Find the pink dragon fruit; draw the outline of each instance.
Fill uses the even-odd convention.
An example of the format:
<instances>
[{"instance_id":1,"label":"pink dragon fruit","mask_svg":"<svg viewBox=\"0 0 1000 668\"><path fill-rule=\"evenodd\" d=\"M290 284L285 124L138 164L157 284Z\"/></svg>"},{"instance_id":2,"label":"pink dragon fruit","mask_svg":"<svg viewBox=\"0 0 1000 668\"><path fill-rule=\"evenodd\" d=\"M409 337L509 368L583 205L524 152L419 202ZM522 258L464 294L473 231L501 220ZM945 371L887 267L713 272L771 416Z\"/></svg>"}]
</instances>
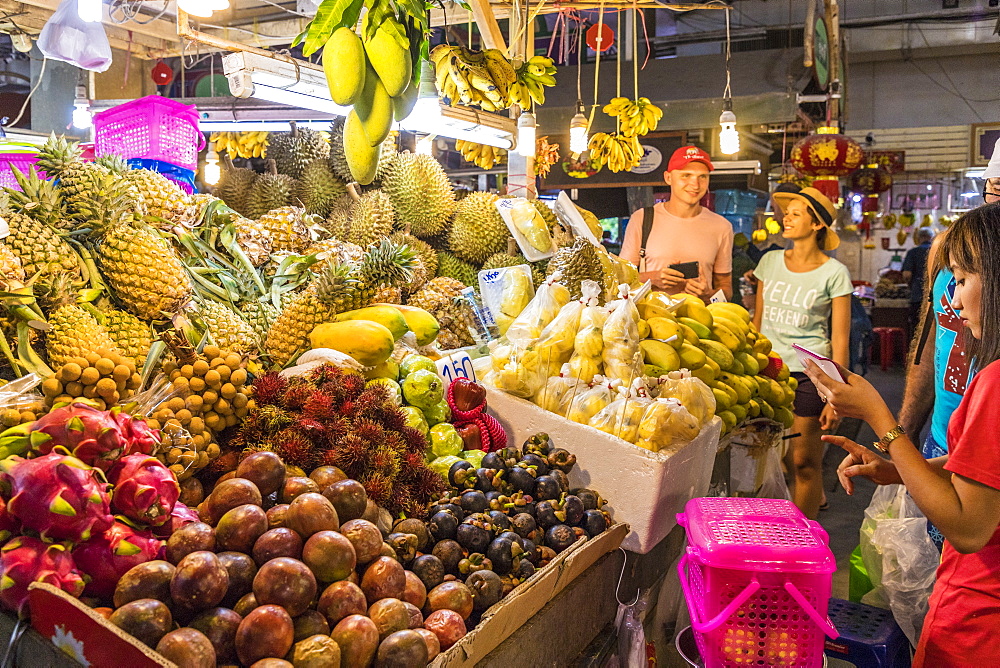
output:
<instances>
[{"instance_id":1,"label":"pink dragon fruit","mask_svg":"<svg viewBox=\"0 0 1000 668\"><path fill-rule=\"evenodd\" d=\"M144 419L137 418L115 407L112 411L114 419L121 429L126 443L125 455L142 454L151 455L160 444L161 439L159 430L151 428Z\"/></svg>"},{"instance_id":2,"label":"pink dragon fruit","mask_svg":"<svg viewBox=\"0 0 1000 668\"><path fill-rule=\"evenodd\" d=\"M0 544L3 544L13 536L20 533L21 526L19 521L7 511L7 502L0 496Z\"/></svg>"},{"instance_id":3,"label":"pink dragon fruit","mask_svg":"<svg viewBox=\"0 0 1000 668\"><path fill-rule=\"evenodd\" d=\"M22 523L25 528L38 532L44 540L81 542L108 529L114 521L110 511L110 499L102 473L73 457L54 452L34 459L11 457L0 461L0 482L3 486L3 494L7 499L7 511Z\"/></svg>"},{"instance_id":4,"label":"pink dragon fruit","mask_svg":"<svg viewBox=\"0 0 1000 668\"><path fill-rule=\"evenodd\" d=\"M10 609L18 612L27 600L28 587L31 582L43 582L59 588L75 597L79 597L83 592L85 584L71 554L64 545L46 543L39 539L26 536L18 536L7 542L0 551L0 602Z\"/></svg>"},{"instance_id":5,"label":"pink dragon fruit","mask_svg":"<svg viewBox=\"0 0 1000 668\"><path fill-rule=\"evenodd\" d=\"M153 529L154 534L160 538L167 539L176 531L185 525L201 521L199 514L193 509L179 501L174 506L169 521Z\"/></svg>"},{"instance_id":6,"label":"pink dragon fruit","mask_svg":"<svg viewBox=\"0 0 1000 668\"><path fill-rule=\"evenodd\" d=\"M78 569L91 579L86 584L85 593L107 600L112 597L116 586L121 577L135 566L157 558L164 543L145 530L137 530L116 519L113 526L104 533L76 546L72 554Z\"/></svg>"},{"instance_id":7,"label":"pink dragon fruit","mask_svg":"<svg viewBox=\"0 0 1000 668\"><path fill-rule=\"evenodd\" d=\"M154 526L158 526L168 521L172 510L180 495L180 488L174 473L154 457L142 454L134 454L122 458L109 473L110 480L114 486L112 497L112 505L116 511L135 521Z\"/></svg>"},{"instance_id":8,"label":"pink dragon fruit","mask_svg":"<svg viewBox=\"0 0 1000 668\"><path fill-rule=\"evenodd\" d=\"M85 403L76 402L52 411L30 425L28 437L32 448L41 454L48 454L57 446L64 446L70 454L91 466L106 470L124 453L128 445L122 428L111 411L103 411Z\"/></svg>"}]
</instances>

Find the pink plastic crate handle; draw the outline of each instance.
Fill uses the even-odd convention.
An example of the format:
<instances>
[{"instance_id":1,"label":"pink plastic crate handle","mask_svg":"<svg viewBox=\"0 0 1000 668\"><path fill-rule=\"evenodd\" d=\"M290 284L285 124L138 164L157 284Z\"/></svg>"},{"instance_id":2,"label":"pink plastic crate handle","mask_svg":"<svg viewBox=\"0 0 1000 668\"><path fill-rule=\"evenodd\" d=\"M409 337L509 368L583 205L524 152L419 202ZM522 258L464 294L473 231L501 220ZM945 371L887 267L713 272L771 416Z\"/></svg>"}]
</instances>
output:
<instances>
[{"instance_id":1,"label":"pink plastic crate handle","mask_svg":"<svg viewBox=\"0 0 1000 668\"><path fill-rule=\"evenodd\" d=\"M796 601L815 624L823 631L825 635L831 639L836 639L840 634L829 619L822 617L819 613L801 593L795 585L791 581L786 581L784 587L788 592Z\"/></svg>"},{"instance_id":2,"label":"pink plastic crate handle","mask_svg":"<svg viewBox=\"0 0 1000 668\"><path fill-rule=\"evenodd\" d=\"M737 609L759 590L760 584L754 576L751 583L721 611L713 618L706 622L701 621L699 609L688 582L687 567L689 560L689 554L684 554L678 563L678 570L681 587L688 606L692 627L700 633L707 633L715 630L731 617Z\"/></svg>"}]
</instances>

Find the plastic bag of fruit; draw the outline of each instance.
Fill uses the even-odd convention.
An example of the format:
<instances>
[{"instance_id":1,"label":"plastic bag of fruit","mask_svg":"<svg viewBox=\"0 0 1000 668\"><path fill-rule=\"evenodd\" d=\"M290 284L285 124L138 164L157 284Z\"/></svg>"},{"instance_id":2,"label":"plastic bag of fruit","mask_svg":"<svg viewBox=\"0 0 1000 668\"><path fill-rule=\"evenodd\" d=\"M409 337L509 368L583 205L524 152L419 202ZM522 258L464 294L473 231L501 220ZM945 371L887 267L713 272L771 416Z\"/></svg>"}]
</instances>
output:
<instances>
[{"instance_id":1,"label":"plastic bag of fruit","mask_svg":"<svg viewBox=\"0 0 1000 668\"><path fill-rule=\"evenodd\" d=\"M584 286L583 300L586 304L581 314L578 328L574 341L574 350L569 363L569 374L587 383L592 381L594 376L603 373L603 363L602 354L604 349L603 328L608 319L609 311L606 307L600 306L597 294L590 294Z\"/></svg>"},{"instance_id":2,"label":"plastic bag of fruit","mask_svg":"<svg viewBox=\"0 0 1000 668\"><path fill-rule=\"evenodd\" d=\"M714 394L708 386L701 380L692 376L689 370L675 371L661 377L658 384L659 388L658 398L675 398L699 421L699 426L703 426L714 416L716 409L716 402Z\"/></svg>"},{"instance_id":3,"label":"plastic bag of fruit","mask_svg":"<svg viewBox=\"0 0 1000 668\"><path fill-rule=\"evenodd\" d=\"M613 308L602 330L603 346L602 356L605 377L620 380L623 384L630 385L634 379L643 377L643 358L639 345L639 336L638 323L640 316L634 300L629 294L629 287L623 283L619 289L620 299L610 304Z\"/></svg>"},{"instance_id":4,"label":"plastic bag of fruit","mask_svg":"<svg viewBox=\"0 0 1000 668\"><path fill-rule=\"evenodd\" d=\"M697 418L689 412L681 402L673 398L657 398L649 404L639 424L636 445L654 452L666 452L670 454L682 448L699 434L701 427Z\"/></svg>"},{"instance_id":5,"label":"plastic bag of fruit","mask_svg":"<svg viewBox=\"0 0 1000 668\"><path fill-rule=\"evenodd\" d=\"M622 385L620 381L606 378L602 376L595 376L589 389L577 392L574 396L566 395L570 400L565 412L567 419L584 424L589 424L590 419L618 397L617 389Z\"/></svg>"},{"instance_id":6,"label":"plastic bag of fruit","mask_svg":"<svg viewBox=\"0 0 1000 668\"><path fill-rule=\"evenodd\" d=\"M582 312L589 299L595 299L601 289L595 281L586 280L582 282L584 292L581 299L572 301L563 306L556 317L547 325L533 346L543 362L542 373L545 378L556 375L573 354L575 337L578 331Z\"/></svg>"},{"instance_id":7,"label":"plastic bag of fruit","mask_svg":"<svg viewBox=\"0 0 1000 668\"><path fill-rule=\"evenodd\" d=\"M559 281L561 277L560 272L555 272L537 290L534 297L508 327L505 337L512 345L521 348L525 348L539 338L545 328L559 313L563 306L570 302L570 293Z\"/></svg>"},{"instance_id":8,"label":"plastic bag of fruit","mask_svg":"<svg viewBox=\"0 0 1000 668\"><path fill-rule=\"evenodd\" d=\"M491 311L497 324L498 331L501 335L505 334L511 325L524 310L533 298L535 293L530 267L527 264L479 271L479 287L484 305Z\"/></svg>"},{"instance_id":9,"label":"plastic bag of fruit","mask_svg":"<svg viewBox=\"0 0 1000 668\"><path fill-rule=\"evenodd\" d=\"M593 427L632 443L636 441L640 425L646 410L651 401L642 378L637 378L629 388L618 388L619 396L591 418L589 424Z\"/></svg>"},{"instance_id":10,"label":"plastic bag of fruit","mask_svg":"<svg viewBox=\"0 0 1000 668\"><path fill-rule=\"evenodd\" d=\"M559 375L550 377L538 392L532 399L535 404L549 411L565 417L565 411L568 410L569 404L565 399L582 390L589 389L588 384L570 375L569 370L569 363L563 365Z\"/></svg>"}]
</instances>

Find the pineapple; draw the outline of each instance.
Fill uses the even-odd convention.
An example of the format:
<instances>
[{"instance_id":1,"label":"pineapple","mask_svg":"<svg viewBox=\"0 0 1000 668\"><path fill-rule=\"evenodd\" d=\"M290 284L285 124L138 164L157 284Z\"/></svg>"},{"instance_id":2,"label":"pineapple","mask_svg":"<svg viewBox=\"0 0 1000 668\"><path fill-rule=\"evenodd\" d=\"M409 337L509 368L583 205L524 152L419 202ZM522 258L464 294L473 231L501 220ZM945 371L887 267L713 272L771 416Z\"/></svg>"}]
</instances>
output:
<instances>
[{"instance_id":1,"label":"pineapple","mask_svg":"<svg viewBox=\"0 0 1000 668\"><path fill-rule=\"evenodd\" d=\"M295 253L299 253L307 247L311 240L307 219L304 209L288 206L267 211L256 221L255 227L262 230L270 237L273 251L287 251Z\"/></svg>"},{"instance_id":2,"label":"pineapple","mask_svg":"<svg viewBox=\"0 0 1000 668\"><path fill-rule=\"evenodd\" d=\"M188 217L188 208L191 204L189 196L176 185L160 173L146 169L128 170L125 174L125 179L134 185L142 202L146 215L166 221L166 226L158 221L151 221L155 227L168 227L180 223Z\"/></svg>"},{"instance_id":3,"label":"pineapple","mask_svg":"<svg viewBox=\"0 0 1000 668\"><path fill-rule=\"evenodd\" d=\"M247 201L245 215L251 218L258 218L272 210L288 206L292 203L293 195L296 188L296 181L290 176L278 173L274 160L268 160L268 171L258 176L253 183Z\"/></svg>"},{"instance_id":4,"label":"pineapple","mask_svg":"<svg viewBox=\"0 0 1000 668\"><path fill-rule=\"evenodd\" d=\"M322 273L329 263L335 264L354 263L359 262L364 255L364 250L356 244L333 239L329 239L313 244L302 253L306 255L316 255L317 261L308 268L314 273Z\"/></svg>"},{"instance_id":5,"label":"pineapple","mask_svg":"<svg viewBox=\"0 0 1000 668\"><path fill-rule=\"evenodd\" d=\"M266 339L267 332L278 315L278 310L271 304L267 302L255 301L249 301L242 304L240 308L240 312L243 317L249 324L253 330L258 341L262 343Z\"/></svg>"},{"instance_id":6,"label":"pineapple","mask_svg":"<svg viewBox=\"0 0 1000 668\"><path fill-rule=\"evenodd\" d=\"M0 242L0 281L2 281L2 290L9 292L23 286L26 279L26 275L20 259L10 249L6 244Z\"/></svg>"},{"instance_id":7,"label":"pineapple","mask_svg":"<svg viewBox=\"0 0 1000 668\"><path fill-rule=\"evenodd\" d=\"M9 195L12 208L32 218L57 230L64 231L72 230L76 222L67 216L65 207L60 191L55 185L53 181L40 178L34 166L30 166L27 176L20 172L16 167L12 167L12 173L21 190L5 189Z\"/></svg>"},{"instance_id":8,"label":"pineapple","mask_svg":"<svg viewBox=\"0 0 1000 668\"><path fill-rule=\"evenodd\" d=\"M236 236L236 243L255 267L259 267L269 260L272 250L272 241L267 229L259 225L254 221L239 215L234 215L233 219Z\"/></svg>"},{"instance_id":9,"label":"pineapple","mask_svg":"<svg viewBox=\"0 0 1000 668\"><path fill-rule=\"evenodd\" d=\"M229 307L221 303L207 300L198 304L193 312L207 329L215 345L222 349L242 354L256 349L258 336L249 323Z\"/></svg>"},{"instance_id":10,"label":"pineapple","mask_svg":"<svg viewBox=\"0 0 1000 668\"><path fill-rule=\"evenodd\" d=\"M470 304L459 297L466 286L456 279L444 277L438 277L431 280L408 300L408 305L418 307L428 311L437 319L441 327L437 340L442 349L453 349L473 344L474 340L469 329L473 324L473 315Z\"/></svg>"},{"instance_id":11,"label":"pineapple","mask_svg":"<svg viewBox=\"0 0 1000 668\"><path fill-rule=\"evenodd\" d=\"M258 175L251 169L234 167L231 158L223 156L223 169L219 183L214 189L214 194L224 201L226 205L243 215L247 215L249 200L252 187Z\"/></svg>"},{"instance_id":12,"label":"pineapple","mask_svg":"<svg viewBox=\"0 0 1000 668\"><path fill-rule=\"evenodd\" d=\"M124 355L133 359L137 368L141 368L145 362L153 341L150 325L126 311L111 308L103 309L104 319L104 328L117 347L122 351Z\"/></svg>"},{"instance_id":13,"label":"pineapple","mask_svg":"<svg viewBox=\"0 0 1000 668\"><path fill-rule=\"evenodd\" d=\"M358 264L330 264L305 290L294 295L289 303L282 311L268 332L265 348L274 363L284 366L295 353L309 345L308 335L317 326L336 314L371 304L382 287L401 284L410 280L415 262L415 252L406 246L396 245L386 239L377 246L372 246Z\"/></svg>"},{"instance_id":14,"label":"pineapple","mask_svg":"<svg viewBox=\"0 0 1000 668\"><path fill-rule=\"evenodd\" d=\"M75 281L81 280L81 259L71 245L53 229L44 223L11 209L6 193L0 195L0 215L7 222L10 233L4 240L8 248L20 261L27 276L31 277L39 273L48 274L56 272L69 274Z\"/></svg>"},{"instance_id":15,"label":"pineapple","mask_svg":"<svg viewBox=\"0 0 1000 668\"><path fill-rule=\"evenodd\" d=\"M91 306L81 306L76 303L76 293L71 286L71 278L63 273L52 277L51 281L40 287L39 300L49 308L47 320L50 327L46 334L46 347L50 364L57 366L67 363L73 358L85 357L90 352L121 352L91 310Z\"/></svg>"}]
</instances>

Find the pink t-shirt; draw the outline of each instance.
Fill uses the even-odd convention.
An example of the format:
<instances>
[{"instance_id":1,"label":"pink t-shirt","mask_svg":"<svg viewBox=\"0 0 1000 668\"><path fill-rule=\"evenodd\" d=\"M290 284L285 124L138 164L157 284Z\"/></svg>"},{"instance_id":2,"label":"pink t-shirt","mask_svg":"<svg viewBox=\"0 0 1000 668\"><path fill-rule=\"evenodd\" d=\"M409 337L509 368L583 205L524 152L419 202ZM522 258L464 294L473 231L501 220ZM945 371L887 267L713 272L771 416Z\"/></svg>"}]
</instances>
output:
<instances>
[{"instance_id":1,"label":"pink t-shirt","mask_svg":"<svg viewBox=\"0 0 1000 668\"><path fill-rule=\"evenodd\" d=\"M713 283L713 273L724 274L732 272L733 227L727 219L703 207L698 215L691 218L682 218L667 212L664 202L654 206L654 221L646 246L646 255L642 278L652 278L656 287L660 272L674 264L695 261L699 262L699 277L710 287ZM639 266L643 221L643 208L632 214L626 229L620 253L621 257Z\"/></svg>"}]
</instances>

